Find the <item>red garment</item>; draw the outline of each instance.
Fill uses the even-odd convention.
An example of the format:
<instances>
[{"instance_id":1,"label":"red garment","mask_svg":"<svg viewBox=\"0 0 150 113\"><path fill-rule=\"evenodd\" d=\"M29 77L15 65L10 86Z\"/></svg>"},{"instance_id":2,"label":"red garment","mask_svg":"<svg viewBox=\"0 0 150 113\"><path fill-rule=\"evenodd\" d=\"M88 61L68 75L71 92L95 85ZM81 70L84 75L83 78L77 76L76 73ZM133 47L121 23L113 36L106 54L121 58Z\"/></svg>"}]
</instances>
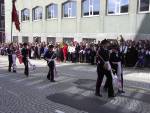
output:
<instances>
[{"instance_id":1,"label":"red garment","mask_svg":"<svg viewBox=\"0 0 150 113\"><path fill-rule=\"evenodd\" d=\"M12 22L14 22L17 30L20 31L20 24L19 19L16 8L15 4L16 0L11 1L13 2L12 13Z\"/></svg>"},{"instance_id":2,"label":"red garment","mask_svg":"<svg viewBox=\"0 0 150 113\"><path fill-rule=\"evenodd\" d=\"M63 52L64 58L65 60L67 58L68 48L69 47L65 44L63 48Z\"/></svg>"},{"instance_id":3,"label":"red garment","mask_svg":"<svg viewBox=\"0 0 150 113\"><path fill-rule=\"evenodd\" d=\"M18 59L20 64L24 63L23 62L22 59L22 55L20 50L17 50L16 53L16 55Z\"/></svg>"}]
</instances>

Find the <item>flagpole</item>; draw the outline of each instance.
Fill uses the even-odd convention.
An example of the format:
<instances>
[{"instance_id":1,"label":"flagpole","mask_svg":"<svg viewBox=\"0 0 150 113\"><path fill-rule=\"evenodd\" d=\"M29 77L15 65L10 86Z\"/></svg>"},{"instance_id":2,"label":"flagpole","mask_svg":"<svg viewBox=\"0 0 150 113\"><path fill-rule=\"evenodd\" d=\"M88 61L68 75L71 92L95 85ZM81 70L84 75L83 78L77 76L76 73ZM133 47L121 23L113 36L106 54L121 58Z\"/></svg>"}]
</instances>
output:
<instances>
[{"instance_id":1,"label":"flagpole","mask_svg":"<svg viewBox=\"0 0 150 113\"><path fill-rule=\"evenodd\" d=\"M13 31L13 22L11 20L11 42L13 42L13 35L12 37Z\"/></svg>"},{"instance_id":2,"label":"flagpole","mask_svg":"<svg viewBox=\"0 0 150 113\"><path fill-rule=\"evenodd\" d=\"M13 0L12 1L12 5L11 18L11 44L13 41L13 37L12 36L13 30L13 26L12 17L13 5Z\"/></svg>"}]
</instances>

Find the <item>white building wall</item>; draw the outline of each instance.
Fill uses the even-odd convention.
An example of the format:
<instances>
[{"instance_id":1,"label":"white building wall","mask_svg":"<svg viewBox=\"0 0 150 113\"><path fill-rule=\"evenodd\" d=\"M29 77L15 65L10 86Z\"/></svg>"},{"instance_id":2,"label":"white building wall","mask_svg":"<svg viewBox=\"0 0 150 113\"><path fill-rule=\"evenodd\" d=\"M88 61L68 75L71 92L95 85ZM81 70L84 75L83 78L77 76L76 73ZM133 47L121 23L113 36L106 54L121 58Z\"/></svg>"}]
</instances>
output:
<instances>
[{"instance_id":1,"label":"white building wall","mask_svg":"<svg viewBox=\"0 0 150 113\"><path fill-rule=\"evenodd\" d=\"M106 5L106 0L101 0L100 5L100 16L82 18L81 15L81 0L77 0L77 16L78 17L69 19L67 18L62 18L62 3L68 0L17 0L16 6L19 13L21 25L21 32L16 31L14 24L13 27L13 36L19 36L19 42L22 42L22 36L28 36L29 38L29 42L33 42L33 37L37 36L41 37L41 41L46 41L48 36L49 37L56 37L56 42L61 42L63 37L74 38L75 41L82 41L82 38L95 38L98 40L96 41L101 40L105 38L115 38L121 34L127 39L134 39L132 38L140 39L144 37L146 39L150 39L150 32L148 32L148 24L144 22L144 26L142 25L143 21L147 20L147 23L150 16L149 14L137 14L137 0L130 0L129 9L129 14L125 15L113 16L107 16L106 13L107 8L106 10L107 3ZM12 7L10 0L5 0L5 13L6 17L5 19L6 25L5 23L6 35L6 40L7 42L11 41L11 11ZM47 20L45 18L45 7L51 3L55 3L58 4L58 17L57 19L53 19ZM43 17L42 21L32 21L32 8L33 8L37 6L42 6L43 8ZM28 8L30 11L30 21L25 22L21 22L21 10L24 8Z\"/></svg>"}]
</instances>

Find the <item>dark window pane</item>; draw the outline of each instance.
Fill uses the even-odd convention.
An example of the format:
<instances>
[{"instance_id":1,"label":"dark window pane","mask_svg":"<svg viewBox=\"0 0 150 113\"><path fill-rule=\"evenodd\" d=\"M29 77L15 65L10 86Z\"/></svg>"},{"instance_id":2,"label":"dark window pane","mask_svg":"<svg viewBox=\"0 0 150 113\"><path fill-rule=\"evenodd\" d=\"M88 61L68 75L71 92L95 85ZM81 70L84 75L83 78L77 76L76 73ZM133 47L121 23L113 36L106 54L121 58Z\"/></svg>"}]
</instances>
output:
<instances>
[{"instance_id":1,"label":"dark window pane","mask_svg":"<svg viewBox=\"0 0 150 113\"><path fill-rule=\"evenodd\" d=\"M63 15L64 17L68 17L69 16L68 13L68 3L65 3L63 6Z\"/></svg>"},{"instance_id":2,"label":"dark window pane","mask_svg":"<svg viewBox=\"0 0 150 113\"><path fill-rule=\"evenodd\" d=\"M129 0L121 0L121 13L128 13Z\"/></svg>"},{"instance_id":3,"label":"dark window pane","mask_svg":"<svg viewBox=\"0 0 150 113\"><path fill-rule=\"evenodd\" d=\"M149 11L149 0L140 0L140 11Z\"/></svg>"}]
</instances>

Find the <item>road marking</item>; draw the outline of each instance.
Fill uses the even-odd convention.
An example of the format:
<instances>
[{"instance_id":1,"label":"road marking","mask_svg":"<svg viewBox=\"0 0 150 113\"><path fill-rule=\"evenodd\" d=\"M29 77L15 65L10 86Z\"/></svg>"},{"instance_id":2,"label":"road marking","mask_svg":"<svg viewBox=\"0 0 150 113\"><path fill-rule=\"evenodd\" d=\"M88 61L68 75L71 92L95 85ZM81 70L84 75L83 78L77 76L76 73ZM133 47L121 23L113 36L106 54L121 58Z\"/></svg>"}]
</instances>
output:
<instances>
[{"instance_id":1,"label":"road marking","mask_svg":"<svg viewBox=\"0 0 150 113\"><path fill-rule=\"evenodd\" d=\"M64 112L59 110L55 110L55 113L66 113Z\"/></svg>"},{"instance_id":2,"label":"road marking","mask_svg":"<svg viewBox=\"0 0 150 113\"><path fill-rule=\"evenodd\" d=\"M44 81L42 80L38 80L36 81L25 84L28 86L34 85L40 83Z\"/></svg>"}]
</instances>

